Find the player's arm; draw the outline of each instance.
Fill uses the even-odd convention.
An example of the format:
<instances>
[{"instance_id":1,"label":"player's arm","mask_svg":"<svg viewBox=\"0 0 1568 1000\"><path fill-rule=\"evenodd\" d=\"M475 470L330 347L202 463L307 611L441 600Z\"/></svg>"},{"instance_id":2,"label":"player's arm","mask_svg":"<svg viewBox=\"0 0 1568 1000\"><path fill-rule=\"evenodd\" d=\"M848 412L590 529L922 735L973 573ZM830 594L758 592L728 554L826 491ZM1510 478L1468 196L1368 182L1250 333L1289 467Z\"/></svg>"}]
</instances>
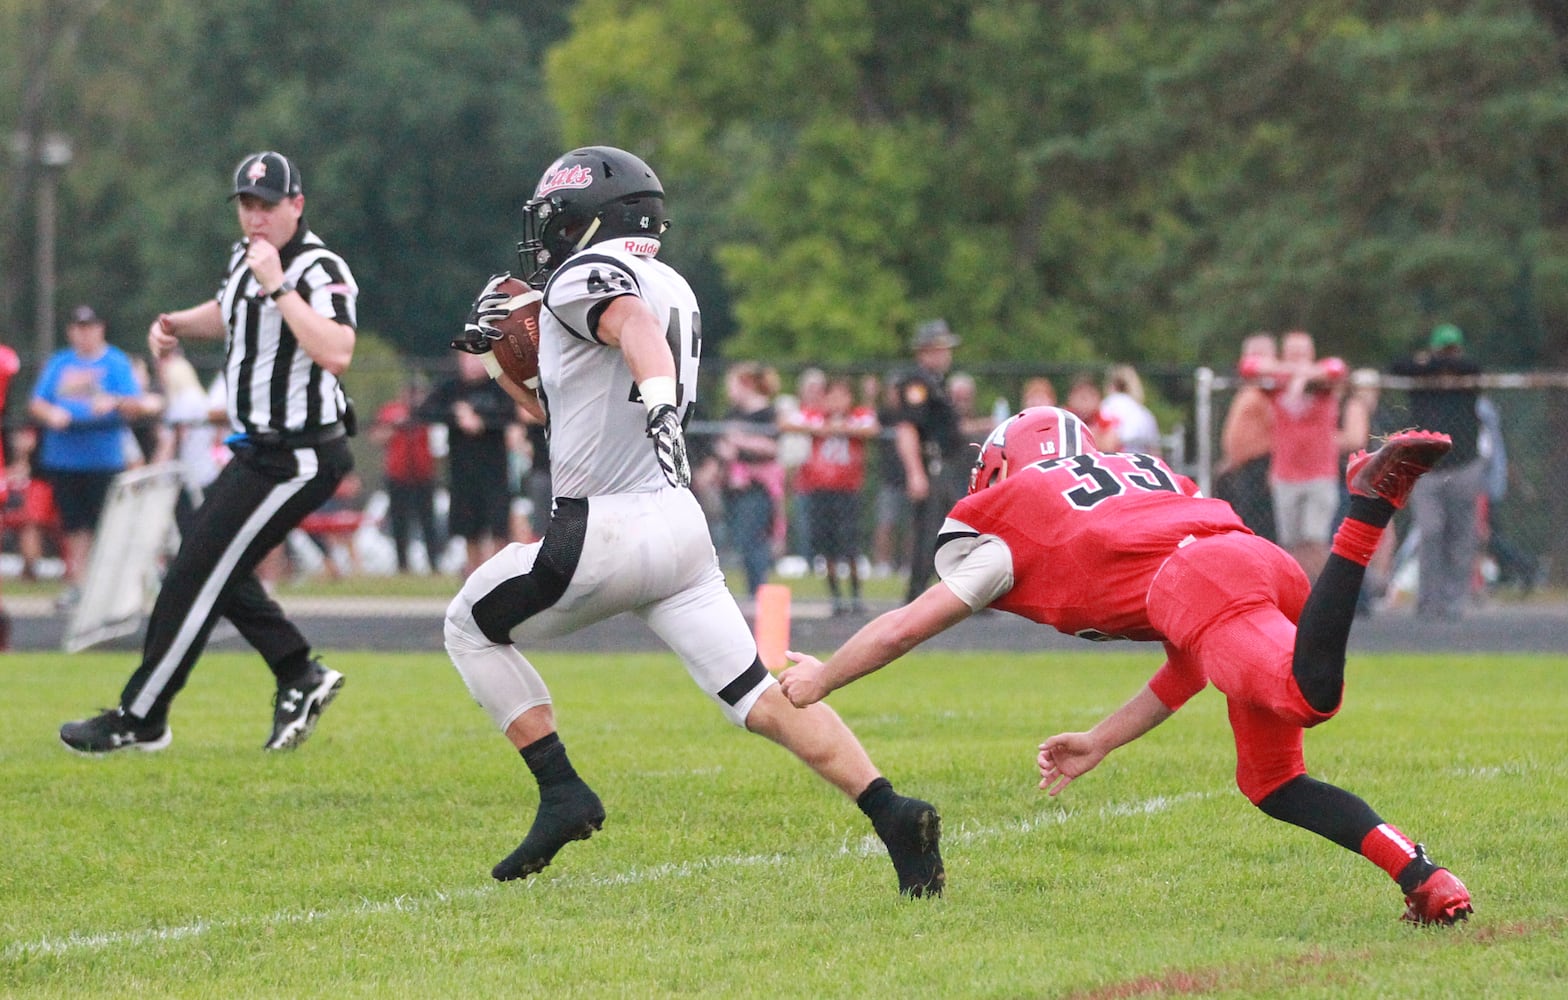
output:
<instances>
[{"instance_id":1,"label":"player's arm","mask_svg":"<svg viewBox=\"0 0 1568 1000\"><path fill-rule=\"evenodd\" d=\"M1054 796L1063 790L1076 778L1091 770L1112 751L1140 737L1170 717L1174 711L1146 684L1135 696L1087 732L1072 732L1055 735L1040 745L1036 762L1041 774L1040 788Z\"/></svg>"},{"instance_id":2,"label":"player's arm","mask_svg":"<svg viewBox=\"0 0 1568 1000\"><path fill-rule=\"evenodd\" d=\"M653 443L655 454L668 484L678 488L688 488L691 482L691 470L677 409L677 369L663 327L648 305L639 297L628 294L613 299L600 315L595 333L601 342L620 348L647 409L646 433Z\"/></svg>"},{"instance_id":3,"label":"player's arm","mask_svg":"<svg viewBox=\"0 0 1568 1000\"><path fill-rule=\"evenodd\" d=\"M799 708L820 700L832 691L881 668L927 640L970 616L973 610L943 582L938 582L909 604L879 616L861 629L824 663L809 655L787 650L786 657L795 664L780 675L779 681L784 694Z\"/></svg>"},{"instance_id":4,"label":"player's arm","mask_svg":"<svg viewBox=\"0 0 1568 1000\"><path fill-rule=\"evenodd\" d=\"M536 392L526 386L517 384L503 371L499 371L494 374L494 379L509 396L531 417L541 423L547 422L547 415L542 402Z\"/></svg>"}]
</instances>

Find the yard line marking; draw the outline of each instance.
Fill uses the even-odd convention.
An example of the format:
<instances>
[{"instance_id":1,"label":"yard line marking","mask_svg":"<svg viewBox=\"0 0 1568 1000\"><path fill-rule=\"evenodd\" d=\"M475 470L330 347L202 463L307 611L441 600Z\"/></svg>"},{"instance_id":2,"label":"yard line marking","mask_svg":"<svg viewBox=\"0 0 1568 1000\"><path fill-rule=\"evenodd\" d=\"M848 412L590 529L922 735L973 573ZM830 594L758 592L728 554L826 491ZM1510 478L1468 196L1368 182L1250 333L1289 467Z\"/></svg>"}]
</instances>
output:
<instances>
[{"instance_id":1,"label":"yard line marking","mask_svg":"<svg viewBox=\"0 0 1568 1000\"><path fill-rule=\"evenodd\" d=\"M100 951L119 946L138 946L199 938L211 932L303 924L403 912L414 912L453 901L477 899L499 892L516 890L494 884L440 891L421 896L401 895L388 900L363 900L351 906L280 912L262 916L196 920L185 925L94 933L71 932L61 937L47 937L31 942L9 942L0 956L6 962L33 957L56 957ZM524 890L547 891L577 887L614 887L690 877L722 869L774 866L789 859L782 853L731 855L664 863L607 874L565 874L545 881L527 880ZM942 837L945 845L1020 835L1082 819L1105 819L1159 814L1179 805L1215 797L1216 792L1189 792L1128 803L1109 803L1090 813L1066 808L997 825L961 826L956 833ZM872 834L843 842L832 854L862 856L882 854L884 845Z\"/></svg>"}]
</instances>

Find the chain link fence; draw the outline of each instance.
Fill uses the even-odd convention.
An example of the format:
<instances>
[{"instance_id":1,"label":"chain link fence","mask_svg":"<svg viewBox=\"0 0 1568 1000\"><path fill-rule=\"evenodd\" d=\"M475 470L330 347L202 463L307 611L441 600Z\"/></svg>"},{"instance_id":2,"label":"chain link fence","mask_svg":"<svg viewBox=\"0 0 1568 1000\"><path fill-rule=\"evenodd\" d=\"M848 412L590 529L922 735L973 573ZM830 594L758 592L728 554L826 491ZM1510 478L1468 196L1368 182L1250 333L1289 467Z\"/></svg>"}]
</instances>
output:
<instances>
[{"instance_id":1,"label":"chain link fence","mask_svg":"<svg viewBox=\"0 0 1568 1000\"><path fill-rule=\"evenodd\" d=\"M1491 593L1512 587L1522 592L1568 584L1568 372L1487 374L1467 383L1493 404L1499 416L1507 466L1485 522L1489 534L1478 578ZM282 585L307 586L322 580L323 591L389 597L451 591L462 568L462 542L440 538L431 552L415 544L415 567L439 571L442 577L417 585L396 576L378 448L363 431L353 442L363 490L350 517L341 515L312 541L296 539L284 563ZM1211 493L1220 459L1220 426L1241 381L1204 367L1194 370L1163 369L1145 375L1162 428L1165 458ZM855 528L862 576L896 578L884 588L888 600L903 594L895 580L908 564L908 512L882 471L893 458L890 427L868 444L865 480ZM432 384L453 374L449 359L357 366L347 381L357 401L362 428L372 425L377 410L410 381ZM772 554L775 573L787 579L820 576L823 564L811 551L798 496L788 486L778 498ZM688 428L691 448L699 464L723 433L723 365L711 362L704 374L703 407ZM969 368L978 386L978 426L996 408L1016 409L1025 378L1014 365ZM1409 392L1428 384L1386 375L1369 375L1366 384L1379 394L1373 433L1409 426ZM527 482L531 458L524 448L513 456L514 507L513 539L526 539L542 527L541 512L532 509ZM707 480L699 488L724 564L738 576L738 559L728 537L723 485ZM14 497L0 539L0 575L20 577L19 529L26 519ZM7 421L8 439L25 428L27 371L15 379ZM1067 383L1084 368L1043 366L1027 374L1051 378L1064 396ZM28 568L48 579L59 572L52 537L45 533L43 563ZM890 379L905 366L868 366L842 375ZM799 439L785 446L785 457L793 463L809 445ZM444 510L445 464L438 470L438 514ZM216 366L197 363L207 377Z\"/></svg>"}]
</instances>

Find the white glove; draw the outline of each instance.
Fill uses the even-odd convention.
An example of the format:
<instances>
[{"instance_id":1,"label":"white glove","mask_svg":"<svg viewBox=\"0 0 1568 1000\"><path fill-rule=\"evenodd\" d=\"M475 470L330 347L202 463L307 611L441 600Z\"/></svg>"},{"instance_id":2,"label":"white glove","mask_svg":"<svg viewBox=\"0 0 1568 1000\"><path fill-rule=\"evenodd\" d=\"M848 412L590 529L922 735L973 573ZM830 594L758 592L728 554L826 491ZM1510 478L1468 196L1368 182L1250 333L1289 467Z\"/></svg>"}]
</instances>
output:
<instances>
[{"instance_id":1,"label":"white glove","mask_svg":"<svg viewBox=\"0 0 1568 1000\"><path fill-rule=\"evenodd\" d=\"M510 276L507 272L492 276L472 305L461 336L452 340L450 346L454 349L474 354L484 354L492 349L491 341L500 339L501 335L493 324L509 315L505 305L511 296L497 287Z\"/></svg>"},{"instance_id":2,"label":"white glove","mask_svg":"<svg viewBox=\"0 0 1568 1000\"><path fill-rule=\"evenodd\" d=\"M667 404L659 404L648 412L646 430L647 436L652 440L656 457L668 483L677 488L689 488L691 483L691 470L682 428L675 408Z\"/></svg>"}]
</instances>

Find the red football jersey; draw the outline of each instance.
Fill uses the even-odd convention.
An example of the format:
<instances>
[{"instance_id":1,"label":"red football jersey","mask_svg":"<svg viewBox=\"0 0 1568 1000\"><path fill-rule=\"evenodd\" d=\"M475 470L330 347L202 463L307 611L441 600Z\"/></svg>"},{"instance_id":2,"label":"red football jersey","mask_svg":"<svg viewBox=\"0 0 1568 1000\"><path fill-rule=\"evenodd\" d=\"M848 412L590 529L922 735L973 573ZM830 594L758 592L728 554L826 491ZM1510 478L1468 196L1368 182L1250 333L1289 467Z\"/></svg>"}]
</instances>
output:
<instances>
[{"instance_id":1,"label":"red football jersey","mask_svg":"<svg viewBox=\"0 0 1568 1000\"><path fill-rule=\"evenodd\" d=\"M966 552L979 552L984 536L995 536L1010 552L1013 585L989 605L1088 639L1163 640L1150 623L1145 605L1150 584L1165 560L1189 537L1249 531L1227 502L1199 497L1193 481L1172 471L1162 460L1147 455L1093 453L1035 463L995 485L963 499L953 509L939 541L937 564L944 577L958 569Z\"/></svg>"}]
</instances>

